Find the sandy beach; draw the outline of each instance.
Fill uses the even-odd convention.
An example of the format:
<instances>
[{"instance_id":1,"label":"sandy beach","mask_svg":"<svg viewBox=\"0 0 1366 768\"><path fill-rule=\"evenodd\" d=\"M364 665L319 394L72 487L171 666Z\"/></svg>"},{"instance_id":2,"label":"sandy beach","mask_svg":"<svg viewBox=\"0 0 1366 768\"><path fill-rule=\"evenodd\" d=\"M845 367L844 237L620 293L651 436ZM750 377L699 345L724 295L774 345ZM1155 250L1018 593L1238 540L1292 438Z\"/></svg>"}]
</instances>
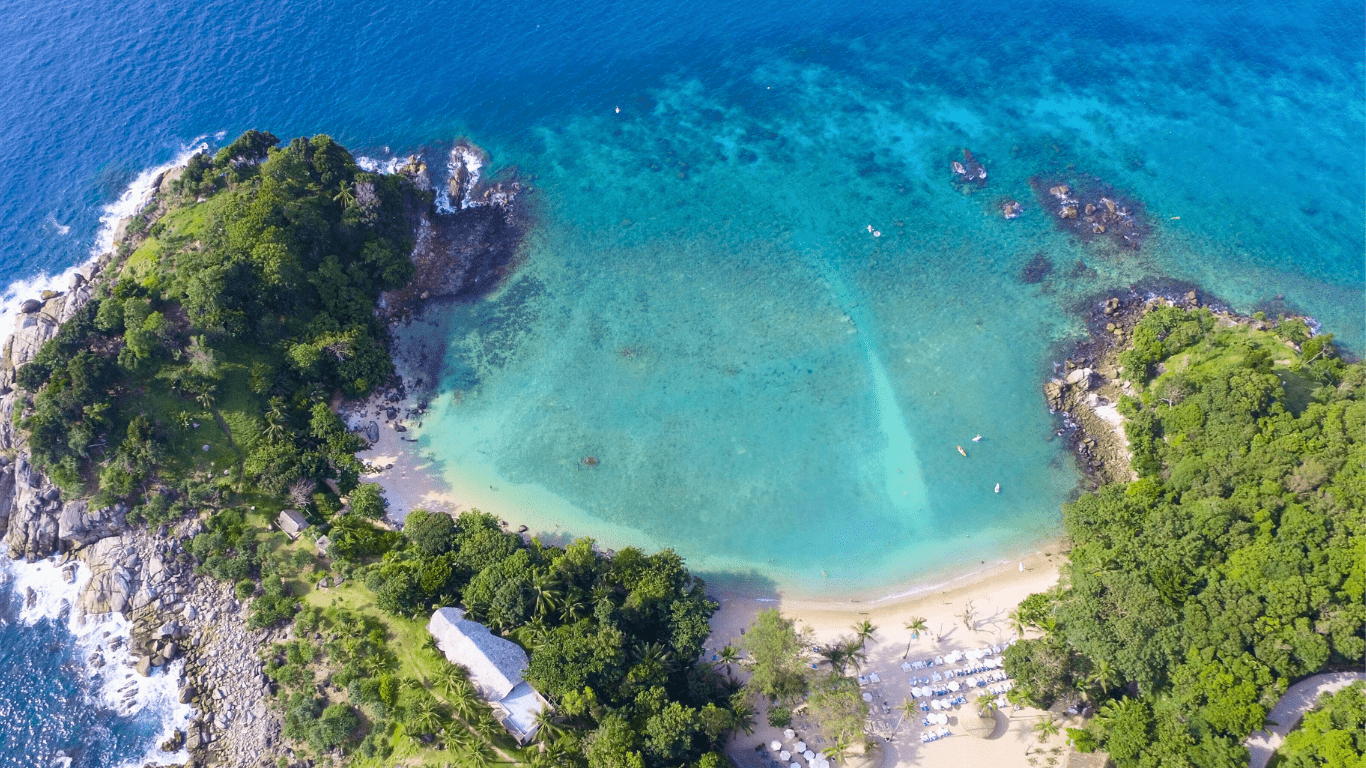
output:
<instances>
[{"instance_id":1,"label":"sandy beach","mask_svg":"<svg viewBox=\"0 0 1366 768\"><path fill-rule=\"evenodd\" d=\"M897 597L867 601L804 600L800 598L758 599L740 594L715 594L722 607L712 619L713 633L708 646L708 654L726 645L742 646L742 633L760 610L776 607L802 629L809 629L817 646L854 635L852 626L867 619L878 629L866 645L868 660L858 674L868 676L875 672L880 680L862 686L872 698L871 728L882 755L863 765L898 766L956 765L1025 768L1034 755L1044 764L1055 746L1060 765L1067 751L1063 734L1041 743L1032 727L1044 718L1060 718L1060 728L1069 724L1066 714L1006 706L1000 711L996 729L988 739L967 734L957 715L969 709L968 705L949 712L947 727L952 735L926 745L920 742L923 714L904 718L900 708L911 695L910 677L930 675L931 669L903 671L901 664L1004 643L1015 637L1007 616L1026 596L1056 586L1063 556L1057 547L1040 551L1020 561L994 566L950 579L930 582ZM769 727L762 712L754 733L732 741L730 753L741 766L764 766L759 757L773 740L789 745L782 729ZM914 638L904 624L914 615L925 619L928 631ZM794 725L797 739L808 736L820 751L813 732L803 729L799 718ZM966 627L962 616L971 603L974 629Z\"/></svg>"},{"instance_id":2,"label":"sandy beach","mask_svg":"<svg viewBox=\"0 0 1366 768\"><path fill-rule=\"evenodd\" d=\"M911 695L911 672L902 670L902 663L1008 642L1015 637L1007 616L1026 596L1056 586L1065 556L1061 542L1055 542L1021 560L991 564L887 590L888 597L858 600L816 599L785 595L761 596L738 590L711 589L712 596L720 603L706 651L709 657L724 645L741 646L743 633L761 609L776 608L810 633L817 646L853 635L852 625L867 619L878 629L867 645L868 660L860 674L877 673L880 682L865 686L873 701L872 730L881 750L870 766L983 765L1022 768L1066 755L1065 734L1040 742L1032 727L1043 718L1060 718L1059 726L1068 726L1067 714L1006 706L1000 712L996 729L988 739L967 734L957 715L968 707L950 711L947 727L952 735L926 745L920 742L923 715L903 717L900 707ZM540 506L534 495L473 480L461 483L443 477L438 466L383 418L383 409L372 403L365 411L365 420L376 419L381 439L359 457L378 469L363 479L383 486L395 521L417 508L456 514L474 508L496 514L514 528L526 525L531 533L548 540L568 539L568 532L534 513ZM753 735L741 735L731 743L730 753L743 768L763 768L762 757L772 740L785 741L783 730L768 726L762 711ZM915 639L904 624L913 616L925 618L927 630ZM638 535L623 531L615 540L653 547ZM964 624L963 614L971 605L973 629ZM797 739L804 735L800 720L794 724ZM396 403L401 413L413 405ZM930 670L914 670L915 676L928 675ZM731 671L743 678L742 665Z\"/></svg>"}]
</instances>

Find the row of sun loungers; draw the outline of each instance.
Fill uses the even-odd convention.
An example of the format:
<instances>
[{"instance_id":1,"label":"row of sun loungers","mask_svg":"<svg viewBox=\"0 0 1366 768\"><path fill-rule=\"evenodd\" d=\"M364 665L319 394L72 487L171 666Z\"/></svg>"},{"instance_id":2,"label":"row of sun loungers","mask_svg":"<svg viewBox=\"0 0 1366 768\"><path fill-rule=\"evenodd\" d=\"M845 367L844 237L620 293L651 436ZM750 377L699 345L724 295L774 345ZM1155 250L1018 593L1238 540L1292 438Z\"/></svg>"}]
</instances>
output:
<instances>
[{"instance_id":1,"label":"row of sun loungers","mask_svg":"<svg viewBox=\"0 0 1366 768\"><path fill-rule=\"evenodd\" d=\"M936 730L923 732L920 736L922 743L929 743L952 735L948 728L942 727Z\"/></svg>"},{"instance_id":2,"label":"row of sun loungers","mask_svg":"<svg viewBox=\"0 0 1366 768\"><path fill-rule=\"evenodd\" d=\"M979 649L975 649L964 652L956 651L944 656L938 656L931 659L919 660L911 662L903 662L901 666L904 671L956 664L965 658L971 661L977 661L989 655L1000 655L1004 649L1014 645L1014 640L1001 645L984 646Z\"/></svg>"}]
</instances>

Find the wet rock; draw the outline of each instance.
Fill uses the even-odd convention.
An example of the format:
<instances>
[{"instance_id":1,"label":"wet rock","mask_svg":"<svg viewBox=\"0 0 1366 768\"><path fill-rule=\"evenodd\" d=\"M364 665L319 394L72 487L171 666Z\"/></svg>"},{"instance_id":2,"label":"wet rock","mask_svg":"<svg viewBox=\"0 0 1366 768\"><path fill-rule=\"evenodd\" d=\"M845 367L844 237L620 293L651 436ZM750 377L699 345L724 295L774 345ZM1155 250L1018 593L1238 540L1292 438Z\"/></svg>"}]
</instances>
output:
<instances>
[{"instance_id":1,"label":"wet rock","mask_svg":"<svg viewBox=\"0 0 1366 768\"><path fill-rule=\"evenodd\" d=\"M29 299L22 303L19 310L21 314L31 314L39 312L43 306L43 302L35 299Z\"/></svg>"},{"instance_id":2,"label":"wet rock","mask_svg":"<svg viewBox=\"0 0 1366 768\"><path fill-rule=\"evenodd\" d=\"M365 433L368 440L372 443L378 442L380 436L378 423L372 420L365 426Z\"/></svg>"}]
</instances>

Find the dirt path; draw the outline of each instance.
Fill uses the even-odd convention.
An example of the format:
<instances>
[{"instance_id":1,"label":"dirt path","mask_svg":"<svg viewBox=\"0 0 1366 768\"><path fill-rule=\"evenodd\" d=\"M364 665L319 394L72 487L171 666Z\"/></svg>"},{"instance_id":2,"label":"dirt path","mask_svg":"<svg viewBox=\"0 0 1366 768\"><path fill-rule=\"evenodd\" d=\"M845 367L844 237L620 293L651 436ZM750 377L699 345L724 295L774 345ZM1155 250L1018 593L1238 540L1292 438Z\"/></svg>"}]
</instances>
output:
<instances>
[{"instance_id":1,"label":"dirt path","mask_svg":"<svg viewBox=\"0 0 1366 768\"><path fill-rule=\"evenodd\" d=\"M1268 716L1268 723L1274 723L1265 730L1253 733L1246 742L1251 754L1249 768L1265 768L1272 756L1283 742L1285 737L1301 720L1304 714L1312 708L1321 694L1333 692L1345 687L1355 681L1366 679L1366 672L1344 672L1317 675L1293 685L1279 701Z\"/></svg>"}]
</instances>

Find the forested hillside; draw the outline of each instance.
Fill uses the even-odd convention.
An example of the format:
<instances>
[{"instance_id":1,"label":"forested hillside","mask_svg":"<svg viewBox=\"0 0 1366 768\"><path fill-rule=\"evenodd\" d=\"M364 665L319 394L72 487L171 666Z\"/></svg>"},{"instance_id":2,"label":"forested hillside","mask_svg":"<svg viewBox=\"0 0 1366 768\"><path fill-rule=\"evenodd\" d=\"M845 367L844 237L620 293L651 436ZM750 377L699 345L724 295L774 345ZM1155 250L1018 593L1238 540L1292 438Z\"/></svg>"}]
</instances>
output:
<instances>
[{"instance_id":1,"label":"forested hillside","mask_svg":"<svg viewBox=\"0 0 1366 768\"><path fill-rule=\"evenodd\" d=\"M1045 630L1043 638L1023 641L1007 652L1008 669L1022 681L1012 695L1040 706L1077 694L1099 710L1087 730L1073 733L1081 748L1104 747L1118 766L1235 766L1249 760L1242 743L1292 681L1328 668L1361 668L1366 651L1363 635L1363 512L1366 508L1366 366L1341 361L1329 335L1310 338L1302 320L1282 321L1269 331L1221 321L1206 309L1163 307L1147 314L1134 330L1133 347L1119 358L1137 395L1120 402L1138 480L1085 495L1065 509L1065 528L1073 546L1060 590L1025 601L1019 623Z\"/></svg>"},{"instance_id":2,"label":"forested hillside","mask_svg":"<svg viewBox=\"0 0 1366 768\"><path fill-rule=\"evenodd\" d=\"M33 395L21 417L35 462L73 498L92 493L101 506L124 500L143 518L158 522L229 492L253 489L280 496L292 482L308 488L330 476L353 486L358 466L351 454L358 447L326 406L334 392L360 397L392 375L386 332L373 313L380 291L405 284L413 270L404 201L419 194L403 176L361 173L347 151L324 135L279 146L272 135L251 131L210 158L201 153L164 185L153 206L128 222L129 238L97 281L96 294L16 376L19 387Z\"/></svg>"}]
</instances>

